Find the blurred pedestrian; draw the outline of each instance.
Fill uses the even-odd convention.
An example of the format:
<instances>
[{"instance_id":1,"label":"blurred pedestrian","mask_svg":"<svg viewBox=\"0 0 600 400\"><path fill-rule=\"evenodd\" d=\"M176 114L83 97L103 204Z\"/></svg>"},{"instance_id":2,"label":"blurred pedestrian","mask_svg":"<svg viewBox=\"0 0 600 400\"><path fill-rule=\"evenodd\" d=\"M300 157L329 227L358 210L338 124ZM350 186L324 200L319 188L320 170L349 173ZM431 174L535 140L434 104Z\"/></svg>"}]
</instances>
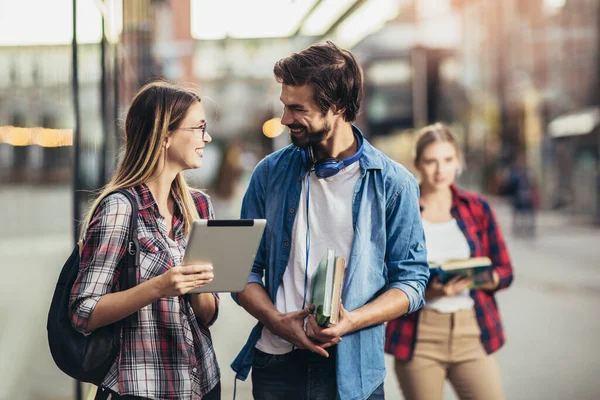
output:
<instances>
[{"instance_id":1,"label":"blurred pedestrian","mask_svg":"<svg viewBox=\"0 0 600 400\"><path fill-rule=\"evenodd\" d=\"M513 218L512 229L514 234L518 236L535 236L536 210L539 204L539 194L536 182L529 169L527 163L527 158L525 152L520 152L517 157L514 164L510 170L507 185L507 193L512 197Z\"/></svg>"},{"instance_id":2,"label":"blurred pedestrian","mask_svg":"<svg viewBox=\"0 0 600 400\"><path fill-rule=\"evenodd\" d=\"M187 294L191 290L204 285L213 279L212 265L181 265L193 219L213 218L211 202L205 194L188 186L183 175L184 170L201 167L204 148L211 140L201 99L194 91L165 82L153 82L143 87L133 100L127 113L124 130L126 139L124 155L113 177L94 202L82 231L81 268L72 289L70 308L72 325L84 335L102 327L123 319L120 352L105 378L96 398L131 399L220 399L220 374L209 330L218 313L218 296L211 294ZM137 199L138 217L137 237L140 253L137 286L119 292L118 279L123 270L132 205L124 194L112 193L115 189L125 189ZM138 325L132 327L126 317L138 312Z\"/></svg>"},{"instance_id":3,"label":"blurred pedestrian","mask_svg":"<svg viewBox=\"0 0 600 400\"><path fill-rule=\"evenodd\" d=\"M277 62L274 68L275 78L282 86L280 99L284 107L281 123L289 127L292 144L264 158L255 169L242 204L242 218L267 218L267 225L246 290L233 296L258 321L247 343L232 365L238 379L245 379L252 367L252 390L255 399L307 400L312 399L383 399L385 370L383 346L384 322L420 308L428 275L423 231L418 210L418 187L414 178L407 170L371 146L354 123L359 108L362 92L362 70L351 53L328 42L314 45ZM322 256L329 247L347 261L339 323L324 328L317 325L310 304L312 278Z\"/></svg>"},{"instance_id":4,"label":"blurred pedestrian","mask_svg":"<svg viewBox=\"0 0 600 400\"><path fill-rule=\"evenodd\" d=\"M493 263L493 283L477 289L469 289L471 281L462 277L442 284L437 276L432 277L425 292L426 304L422 310L389 322L386 328L386 352L395 356L395 371L406 400L442 400L445 378L450 381L460 399L488 400L503 399L503 394L498 366L493 353L505 343L504 332L494 296L495 292L509 286L512 281L512 267L502 234L489 203L479 195L460 189L454 181L461 168L461 153L456 140L447 127L441 124L435 124L421 129L416 145L415 166L421 178L421 211L428 249L428 260L440 263L454 259L465 259L478 256L489 256Z\"/></svg>"}]
</instances>

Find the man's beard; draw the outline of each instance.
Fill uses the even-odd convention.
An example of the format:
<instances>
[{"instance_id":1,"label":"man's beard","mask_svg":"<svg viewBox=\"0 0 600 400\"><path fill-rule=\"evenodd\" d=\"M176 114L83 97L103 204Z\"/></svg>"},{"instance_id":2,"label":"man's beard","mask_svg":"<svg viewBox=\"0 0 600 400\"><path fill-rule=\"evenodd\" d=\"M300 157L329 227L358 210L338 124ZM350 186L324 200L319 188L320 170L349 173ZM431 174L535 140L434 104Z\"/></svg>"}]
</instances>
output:
<instances>
[{"instance_id":1,"label":"man's beard","mask_svg":"<svg viewBox=\"0 0 600 400\"><path fill-rule=\"evenodd\" d=\"M290 133L289 136L291 141L294 145L302 148L306 148L312 146L321 142L325 139L331 128L327 122L325 122L322 129L315 131L308 132L308 130L306 127L296 124L292 125L288 125L288 128L293 129L301 128L305 130L304 135L300 136L295 136Z\"/></svg>"}]
</instances>

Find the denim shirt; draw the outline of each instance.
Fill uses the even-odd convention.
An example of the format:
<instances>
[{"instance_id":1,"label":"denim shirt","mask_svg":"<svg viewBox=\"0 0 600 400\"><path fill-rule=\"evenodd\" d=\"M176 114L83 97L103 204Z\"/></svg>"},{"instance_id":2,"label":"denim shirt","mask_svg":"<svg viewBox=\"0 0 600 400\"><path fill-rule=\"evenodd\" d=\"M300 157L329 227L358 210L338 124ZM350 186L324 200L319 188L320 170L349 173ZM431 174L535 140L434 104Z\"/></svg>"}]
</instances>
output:
<instances>
[{"instance_id":1,"label":"denim shirt","mask_svg":"<svg viewBox=\"0 0 600 400\"><path fill-rule=\"evenodd\" d=\"M424 236L418 203L419 189L415 179L404 167L391 160L363 139L363 155L359 158L361 174L353 193L352 209L354 236L343 288L342 302L348 311L360 308L391 288L401 289L409 299L409 313L419 309L424 303L423 295L429 275ZM303 167L299 148L290 145L264 158L255 168L242 204L241 218L267 218L267 225L248 281L263 285L274 304L289 259L294 221L301 194L303 179L308 171ZM342 399L365 399L384 381L385 373L384 351L384 323L346 334L337 346L337 375L338 397ZM253 329L246 344L231 365L237 379L246 380L252 365L255 345L260 337L263 325L259 322ZM236 293L231 296L237 301Z\"/></svg>"}]
</instances>

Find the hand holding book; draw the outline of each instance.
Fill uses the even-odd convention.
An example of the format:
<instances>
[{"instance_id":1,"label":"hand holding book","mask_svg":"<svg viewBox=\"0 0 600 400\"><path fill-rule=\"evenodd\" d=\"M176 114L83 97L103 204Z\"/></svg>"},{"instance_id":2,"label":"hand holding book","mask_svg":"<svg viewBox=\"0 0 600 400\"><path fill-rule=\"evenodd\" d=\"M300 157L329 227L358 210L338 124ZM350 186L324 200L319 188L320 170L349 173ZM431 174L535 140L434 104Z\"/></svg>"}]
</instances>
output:
<instances>
[{"instance_id":1,"label":"hand holding book","mask_svg":"<svg viewBox=\"0 0 600 400\"><path fill-rule=\"evenodd\" d=\"M445 285L452 281L453 285L462 278L470 279L469 285L464 287L477 288L486 287L492 285L495 280L493 270L492 261L487 257L474 257L469 259L459 260L452 260L441 263L430 263L430 270L431 276L430 280L434 281L437 278L441 283Z\"/></svg>"},{"instance_id":2,"label":"hand holding book","mask_svg":"<svg viewBox=\"0 0 600 400\"><path fill-rule=\"evenodd\" d=\"M351 313L344 309L343 305L340 305L340 313L338 322L335 324L330 324L327 326L322 326L317 323L315 314L310 315L307 320L306 329L306 334L312 341L325 348L335 345L342 341L342 338L346 333L354 331Z\"/></svg>"},{"instance_id":3,"label":"hand holding book","mask_svg":"<svg viewBox=\"0 0 600 400\"><path fill-rule=\"evenodd\" d=\"M471 279L458 276L452 278L444 284L440 280L439 276L434 276L430 281L428 285L425 293L425 297L426 301L428 301L440 297L449 296L453 296L461 292L465 289L469 288L473 283Z\"/></svg>"},{"instance_id":4,"label":"hand holding book","mask_svg":"<svg viewBox=\"0 0 600 400\"><path fill-rule=\"evenodd\" d=\"M299 311L284 313L278 313L265 324L271 332L279 336L300 349L307 349L324 357L328 357L328 353L324 349L326 346L316 343L308 337L304 327L304 323L306 318L313 315L314 309L313 305Z\"/></svg>"},{"instance_id":5,"label":"hand holding book","mask_svg":"<svg viewBox=\"0 0 600 400\"><path fill-rule=\"evenodd\" d=\"M332 346L338 343L342 340L342 336L348 329L350 322L349 313L343 308L342 301L342 292L345 273L346 262L344 258L337 257L335 251L331 249L327 249L318 266L312 280L311 306L315 306L315 312L308 317L306 328L306 336L323 348Z\"/></svg>"}]
</instances>

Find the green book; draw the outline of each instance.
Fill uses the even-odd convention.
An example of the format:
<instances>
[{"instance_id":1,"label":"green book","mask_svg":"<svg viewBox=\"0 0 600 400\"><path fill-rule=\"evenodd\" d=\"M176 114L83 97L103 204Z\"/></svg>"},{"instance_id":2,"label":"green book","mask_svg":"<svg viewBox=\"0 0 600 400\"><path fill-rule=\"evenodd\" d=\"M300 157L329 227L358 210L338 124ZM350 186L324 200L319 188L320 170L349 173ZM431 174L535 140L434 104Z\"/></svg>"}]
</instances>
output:
<instances>
[{"instance_id":1,"label":"green book","mask_svg":"<svg viewBox=\"0 0 600 400\"><path fill-rule=\"evenodd\" d=\"M317 323L322 326L326 326L332 323L337 323L339 318L339 312L341 304L341 295L345 271L345 259L336 256L335 250L327 249L322 258L313 277L312 286L311 303L315 305L315 315Z\"/></svg>"}]
</instances>

